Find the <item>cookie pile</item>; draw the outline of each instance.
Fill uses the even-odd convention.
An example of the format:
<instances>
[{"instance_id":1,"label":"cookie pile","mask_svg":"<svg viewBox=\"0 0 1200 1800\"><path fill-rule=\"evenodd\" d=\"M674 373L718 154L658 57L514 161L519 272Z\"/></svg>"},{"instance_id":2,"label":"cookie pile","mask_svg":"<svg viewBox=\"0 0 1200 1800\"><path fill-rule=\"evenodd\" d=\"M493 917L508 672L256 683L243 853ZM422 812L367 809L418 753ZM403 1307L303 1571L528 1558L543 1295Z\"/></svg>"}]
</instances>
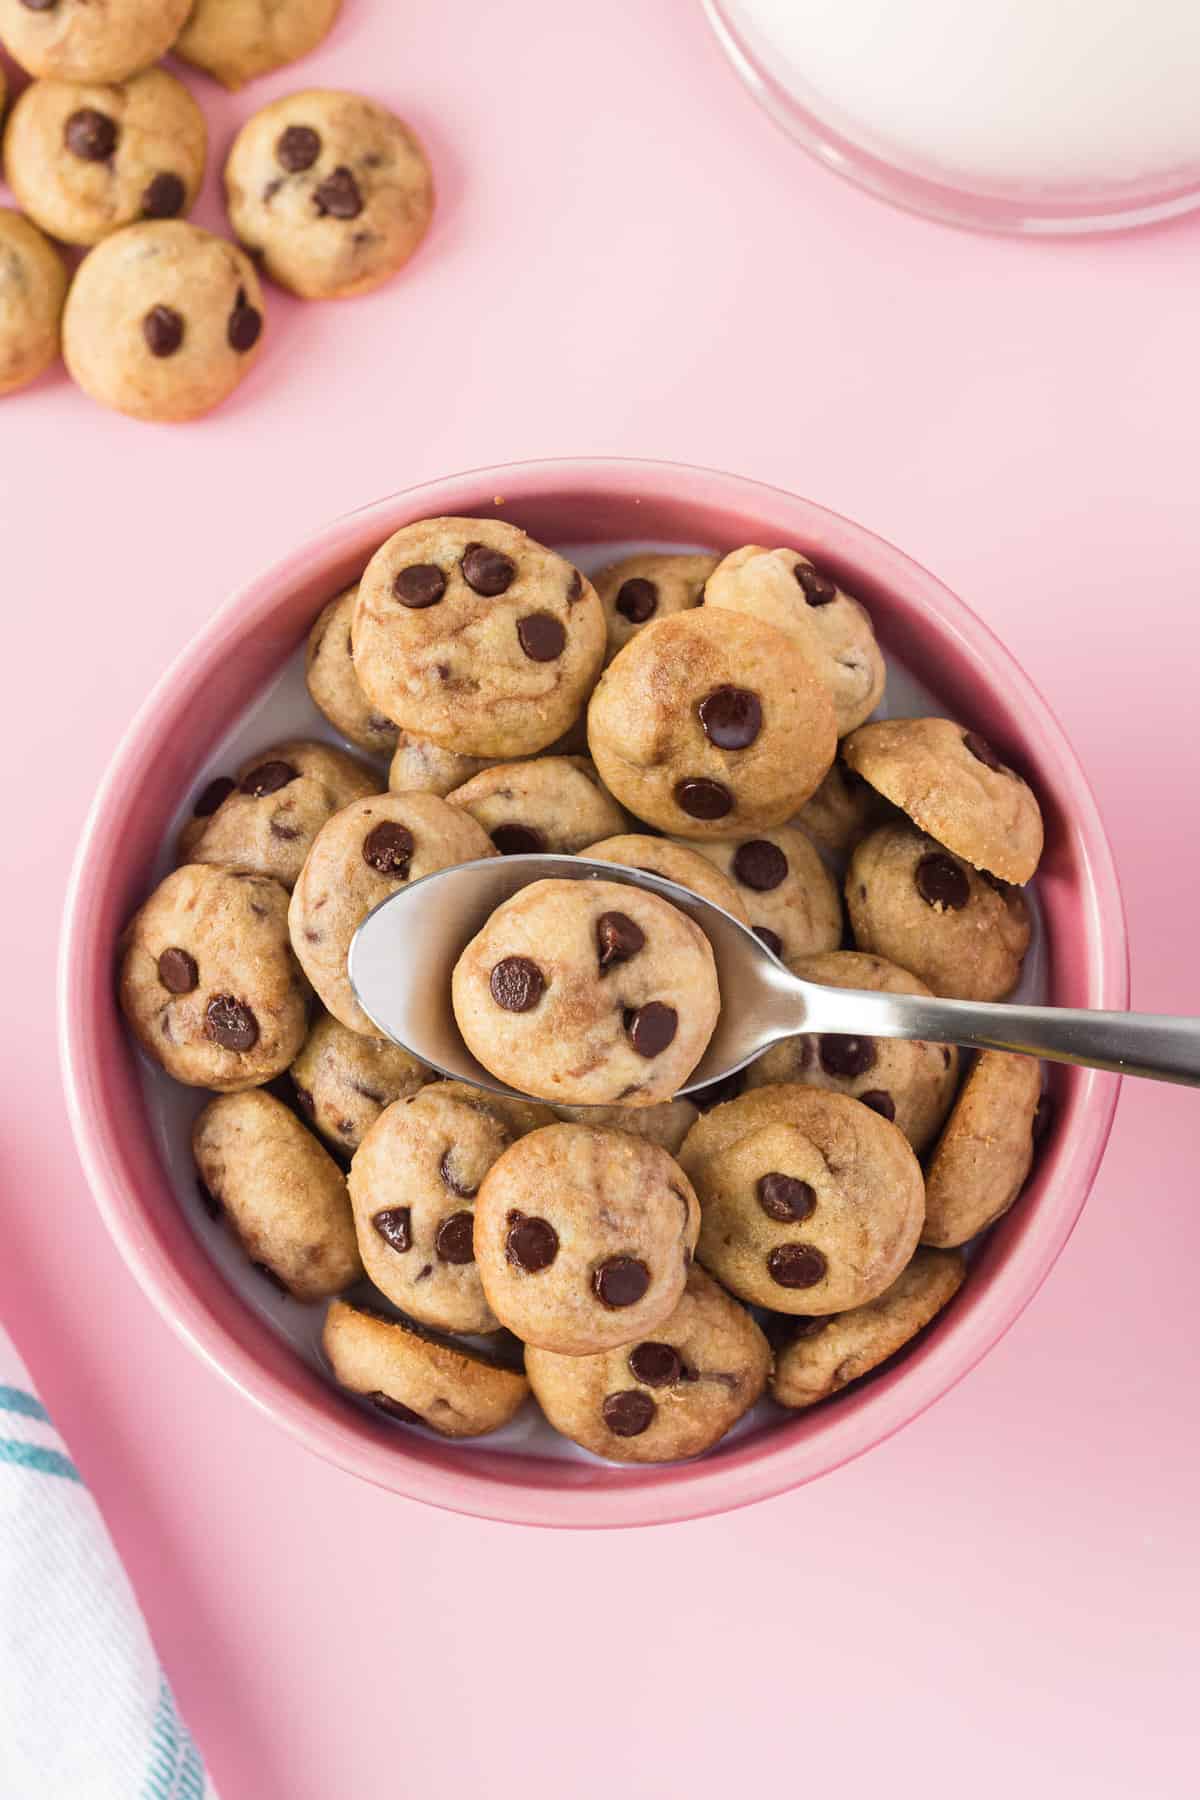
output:
<instances>
[{"instance_id":1,"label":"cookie pile","mask_svg":"<svg viewBox=\"0 0 1200 1800\"><path fill-rule=\"evenodd\" d=\"M551 1424L588 1451L622 1462L690 1457L712 1447L768 1390L783 1407L809 1407L866 1375L908 1343L954 1295L967 1272L962 1246L1012 1204L1029 1173L1041 1090L1036 1062L985 1052L962 1075L957 1051L939 1045L824 1034L784 1042L701 1106L673 1097L697 1059L720 1005L711 950L696 924L658 895L616 883L537 882L495 912L455 970L453 1002L468 1042L510 1083L543 1099L511 1100L443 1079L373 1032L346 975L355 929L390 892L454 863L511 852L554 851L650 870L726 908L802 976L831 986L997 998L1017 983L1031 928L1023 892L1041 853L1041 813L1025 781L977 733L941 718L875 720L887 676L867 611L800 551L742 546L726 556L636 555L589 578L502 520L438 518L406 526L377 550L356 586L328 600L307 641L307 690L346 746L301 739L271 745L204 788L180 837L177 865L131 920L121 944L120 1001L142 1048L173 1079L211 1092L192 1134L203 1199L264 1276L293 1302L327 1304L323 1351L338 1384L388 1416L456 1437L478 1436L510 1421L532 1391Z\"/></svg>"},{"instance_id":2,"label":"cookie pile","mask_svg":"<svg viewBox=\"0 0 1200 1800\"><path fill-rule=\"evenodd\" d=\"M13 105L3 139L4 174L22 211L0 209L0 394L34 381L62 351L72 378L95 400L137 418L166 421L193 419L221 403L243 379L259 352L265 319L259 271L301 298L334 298L366 292L392 276L416 250L430 223L434 192L425 153L408 127L384 106L348 93L314 88L277 100L252 116L237 135L225 165L225 195L236 245L185 222L206 172L207 130L203 112L184 84L156 61L169 51L232 88L301 57L322 41L339 12L338 0L105 0L0 0L0 41L34 78ZM53 241L89 250L72 279Z\"/></svg>"}]
</instances>

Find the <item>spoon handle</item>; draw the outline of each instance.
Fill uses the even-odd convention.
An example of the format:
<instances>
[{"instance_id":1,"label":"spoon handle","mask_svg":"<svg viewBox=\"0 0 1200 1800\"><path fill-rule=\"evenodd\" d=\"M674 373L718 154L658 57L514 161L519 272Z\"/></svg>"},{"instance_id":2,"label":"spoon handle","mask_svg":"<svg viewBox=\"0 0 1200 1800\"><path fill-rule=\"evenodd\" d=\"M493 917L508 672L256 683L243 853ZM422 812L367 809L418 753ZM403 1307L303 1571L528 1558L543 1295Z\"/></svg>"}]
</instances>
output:
<instances>
[{"instance_id":1,"label":"spoon handle","mask_svg":"<svg viewBox=\"0 0 1200 1800\"><path fill-rule=\"evenodd\" d=\"M993 1004L929 997L824 989L830 1000L829 1019L837 1018L837 1031L851 1034L910 1038L1026 1054L1053 1061L1094 1067L1118 1073L1200 1086L1200 1018L1083 1010L1019 1004ZM823 1004L815 999L817 988L808 987L809 1008L804 1027L809 1031L822 1029Z\"/></svg>"}]
</instances>

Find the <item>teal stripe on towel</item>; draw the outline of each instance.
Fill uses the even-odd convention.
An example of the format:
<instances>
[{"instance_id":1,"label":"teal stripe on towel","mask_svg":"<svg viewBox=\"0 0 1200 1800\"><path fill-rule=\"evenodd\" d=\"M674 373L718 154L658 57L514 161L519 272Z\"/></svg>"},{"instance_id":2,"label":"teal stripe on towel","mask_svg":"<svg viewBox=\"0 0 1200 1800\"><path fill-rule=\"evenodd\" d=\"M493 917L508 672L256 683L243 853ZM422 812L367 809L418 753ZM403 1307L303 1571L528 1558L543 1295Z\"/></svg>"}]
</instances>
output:
<instances>
[{"instance_id":1,"label":"teal stripe on towel","mask_svg":"<svg viewBox=\"0 0 1200 1800\"><path fill-rule=\"evenodd\" d=\"M179 1726L172 1695L166 1679L161 1677L158 1699L151 1732L151 1759L142 1792L142 1800L171 1800L178 1771L179 1755Z\"/></svg>"},{"instance_id":2,"label":"teal stripe on towel","mask_svg":"<svg viewBox=\"0 0 1200 1800\"><path fill-rule=\"evenodd\" d=\"M24 1390L0 1384L0 1412L6 1411L49 1423L49 1414L37 1398Z\"/></svg>"},{"instance_id":3,"label":"teal stripe on towel","mask_svg":"<svg viewBox=\"0 0 1200 1800\"><path fill-rule=\"evenodd\" d=\"M0 1463L9 1463L41 1473L59 1476L82 1483L82 1478L69 1458L57 1450L18 1440L0 1438Z\"/></svg>"},{"instance_id":4,"label":"teal stripe on towel","mask_svg":"<svg viewBox=\"0 0 1200 1800\"><path fill-rule=\"evenodd\" d=\"M189 1736L185 1744L183 1765L180 1772L177 1790L178 1800L203 1800L205 1782L202 1762L192 1741Z\"/></svg>"}]
</instances>

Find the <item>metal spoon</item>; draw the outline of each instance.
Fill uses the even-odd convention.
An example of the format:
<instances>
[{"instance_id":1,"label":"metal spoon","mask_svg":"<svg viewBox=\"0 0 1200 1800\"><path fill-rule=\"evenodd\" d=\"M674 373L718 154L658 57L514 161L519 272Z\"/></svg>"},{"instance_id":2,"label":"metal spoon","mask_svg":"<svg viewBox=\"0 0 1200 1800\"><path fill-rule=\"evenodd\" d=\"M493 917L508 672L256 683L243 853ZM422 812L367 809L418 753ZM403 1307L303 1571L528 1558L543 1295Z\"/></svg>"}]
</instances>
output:
<instances>
[{"instance_id":1,"label":"metal spoon","mask_svg":"<svg viewBox=\"0 0 1200 1800\"><path fill-rule=\"evenodd\" d=\"M529 854L474 861L430 875L384 900L360 925L349 948L349 976L358 1001L381 1032L441 1073L499 1093L517 1093L490 1075L465 1047L449 1004L451 972L462 951L498 906L528 884L547 878L617 882L659 893L704 929L715 953L721 996L721 1016L706 1052L683 1094L735 1073L779 1040L805 1033L907 1038L1008 1051L1191 1085L1200 1085L1200 1019L988 1003L828 987L799 979L744 925L710 902L667 880L635 869L574 856Z\"/></svg>"}]
</instances>

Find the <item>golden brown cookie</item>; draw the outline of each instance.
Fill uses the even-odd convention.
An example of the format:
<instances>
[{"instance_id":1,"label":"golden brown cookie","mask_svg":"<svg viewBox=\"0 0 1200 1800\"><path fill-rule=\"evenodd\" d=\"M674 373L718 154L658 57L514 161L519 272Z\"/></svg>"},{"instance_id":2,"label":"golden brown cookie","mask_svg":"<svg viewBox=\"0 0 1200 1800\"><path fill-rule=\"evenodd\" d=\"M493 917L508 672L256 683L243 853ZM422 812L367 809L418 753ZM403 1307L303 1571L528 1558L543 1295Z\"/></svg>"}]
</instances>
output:
<instances>
[{"instance_id":1,"label":"golden brown cookie","mask_svg":"<svg viewBox=\"0 0 1200 1800\"><path fill-rule=\"evenodd\" d=\"M983 737L948 720L936 718L904 718L876 722L853 733L841 751L848 765L904 813L923 831L974 866L1010 883L1024 884L1034 876L1043 847L1043 823L1033 790L1000 757Z\"/></svg>"},{"instance_id":2,"label":"golden brown cookie","mask_svg":"<svg viewBox=\"0 0 1200 1800\"><path fill-rule=\"evenodd\" d=\"M934 1139L952 1103L958 1080L958 1052L954 1047L909 1040L830 1034L793 1037L771 1047L746 1071L748 1087L793 1082L850 1095L898 1126L918 1154ZM885 959L858 952L833 952L790 960L787 966L800 978L831 986L892 993L930 994L924 983Z\"/></svg>"},{"instance_id":3,"label":"golden brown cookie","mask_svg":"<svg viewBox=\"0 0 1200 1800\"><path fill-rule=\"evenodd\" d=\"M753 930L775 954L786 959L836 949L843 939L843 912L838 886L807 837L794 828L780 826L751 838L735 841L721 840L696 845L699 850L734 883Z\"/></svg>"},{"instance_id":4,"label":"golden brown cookie","mask_svg":"<svg viewBox=\"0 0 1200 1800\"><path fill-rule=\"evenodd\" d=\"M273 71L309 54L326 36L338 16L342 0L189 0L190 13L174 47L177 56L210 74L228 88L236 90L250 80Z\"/></svg>"},{"instance_id":5,"label":"golden brown cookie","mask_svg":"<svg viewBox=\"0 0 1200 1800\"><path fill-rule=\"evenodd\" d=\"M339 1386L367 1401L390 1420L425 1426L448 1438L478 1437L510 1423L528 1396L529 1387L524 1375L460 1344L443 1342L406 1322L337 1300L328 1308L322 1338L323 1351Z\"/></svg>"},{"instance_id":6,"label":"golden brown cookie","mask_svg":"<svg viewBox=\"0 0 1200 1800\"><path fill-rule=\"evenodd\" d=\"M619 806L603 788L591 763L583 757L543 756L533 760L493 764L447 795L448 803L467 811L486 831L500 854L550 853L571 855L596 839L622 832L627 822Z\"/></svg>"},{"instance_id":7,"label":"golden brown cookie","mask_svg":"<svg viewBox=\"0 0 1200 1800\"><path fill-rule=\"evenodd\" d=\"M670 1316L682 1296L699 1226L699 1209L690 1183L674 1160L657 1145L624 1132L560 1123L524 1136L495 1162L484 1178L475 1203L475 1253L485 1293L495 1315L524 1342L571 1356L590 1354L648 1337Z\"/></svg>"},{"instance_id":8,"label":"golden brown cookie","mask_svg":"<svg viewBox=\"0 0 1200 1800\"><path fill-rule=\"evenodd\" d=\"M720 1009L717 976L711 947L698 925L667 901L648 891L606 881L543 880L530 884L498 907L458 960L451 979L454 1014L467 1046L491 1074L517 1089L555 1103L642 1106L671 1098L683 1087L705 1051Z\"/></svg>"},{"instance_id":9,"label":"golden brown cookie","mask_svg":"<svg viewBox=\"0 0 1200 1800\"><path fill-rule=\"evenodd\" d=\"M859 950L880 955L919 976L935 994L953 998L998 1000L1010 993L1019 979L1031 932L1029 911L1019 889L994 882L904 821L881 827L864 839L852 856L844 887L853 935Z\"/></svg>"},{"instance_id":10,"label":"golden brown cookie","mask_svg":"<svg viewBox=\"0 0 1200 1800\"><path fill-rule=\"evenodd\" d=\"M914 1252L924 1219L924 1188L919 1164L902 1134L874 1111L843 1095L793 1085L756 1088L702 1116L685 1141L679 1160L695 1185L703 1214L697 1257L738 1298L780 1312L824 1314L862 1305L891 1284Z\"/></svg>"},{"instance_id":11,"label":"golden brown cookie","mask_svg":"<svg viewBox=\"0 0 1200 1800\"><path fill-rule=\"evenodd\" d=\"M215 1097L199 1114L192 1131L192 1148L201 1182L214 1207L221 1212L250 1260L266 1276L298 1301L311 1302L337 1294L357 1280L362 1273L345 1179L334 1161L288 1107L260 1089Z\"/></svg>"},{"instance_id":12,"label":"golden brown cookie","mask_svg":"<svg viewBox=\"0 0 1200 1800\"><path fill-rule=\"evenodd\" d=\"M711 554L638 553L607 566L595 575L594 584L605 610L607 629L606 662L610 661L646 623L695 607L702 598L705 581L721 559Z\"/></svg>"},{"instance_id":13,"label":"golden brown cookie","mask_svg":"<svg viewBox=\"0 0 1200 1800\"><path fill-rule=\"evenodd\" d=\"M882 797L863 779L849 770L839 755L820 784L791 822L805 833L818 848L837 858L847 857L862 839L888 816L890 809Z\"/></svg>"},{"instance_id":14,"label":"golden brown cookie","mask_svg":"<svg viewBox=\"0 0 1200 1800\"><path fill-rule=\"evenodd\" d=\"M287 939L287 892L274 880L191 864L169 874L139 910L123 935L119 994L125 1015L145 1051L177 1081L223 1092L258 1086L283 1072L299 1052L306 1033L309 990Z\"/></svg>"},{"instance_id":15,"label":"golden brown cookie","mask_svg":"<svg viewBox=\"0 0 1200 1800\"><path fill-rule=\"evenodd\" d=\"M696 846L678 843L662 837L631 833L606 838L581 850L583 856L655 874L689 890L723 909L747 925L749 918L741 897L733 883L700 853Z\"/></svg>"},{"instance_id":16,"label":"golden brown cookie","mask_svg":"<svg viewBox=\"0 0 1200 1800\"><path fill-rule=\"evenodd\" d=\"M268 748L247 759L237 771L236 785L216 809L190 850L193 862L212 863L271 876L289 889L294 886L318 832L328 820L350 803L379 792L380 782L374 772L350 755L322 742L295 740Z\"/></svg>"},{"instance_id":17,"label":"golden brown cookie","mask_svg":"<svg viewBox=\"0 0 1200 1800\"><path fill-rule=\"evenodd\" d=\"M956 1294L966 1274L961 1254L920 1248L894 1283L872 1302L836 1315L799 1320L795 1336L778 1352L770 1389L777 1402L791 1408L807 1407L827 1398L879 1366L915 1337Z\"/></svg>"},{"instance_id":18,"label":"golden brown cookie","mask_svg":"<svg viewBox=\"0 0 1200 1800\"><path fill-rule=\"evenodd\" d=\"M397 727L370 705L357 679L352 662L351 624L357 591L357 584L328 602L312 627L306 647L306 686L315 705L343 736L361 749L375 754L390 755L396 750L400 734Z\"/></svg>"},{"instance_id":19,"label":"golden brown cookie","mask_svg":"<svg viewBox=\"0 0 1200 1800\"><path fill-rule=\"evenodd\" d=\"M388 789L396 793L424 791L443 798L501 759L467 756L441 747L397 728L395 749L389 771Z\"/></svg>"},{"instance_id":20,"label":"golden brown cookie","mask_svg":"<svg viewBox=\"0 0 1200 1800\"><path fill-rule=\"evenodd\" d=\"M68 286L67 272L59 254L38 229L16 211L0 207L0 396L33 382L58 358L60 347L61 319Z\"/></svg>"},{"instance_id":21,"label":"golden brown cookie","mask_svg":"<svg viewBox=\"0 0 1200 1800\"><path fill-rule=\"evenodd\" d=\"M688 1132L699 1116L698 1108L688 1099L680 1098L645 1107L613 1106L556 1106L553 1111L565 1122L626 1131L657 1144L673 1156L677 1154Z\"/></svg>"},{"instance_id":22,"label":"golden brown cookie","mask_svg":"<svg viewBox=\"0 0 1200 1800\"><path fill-rule=\"evenodd\" d=\"M882 698L887 674L867 611L800 553L789 549L770 550L747 545L726 556L708 579L705 590L705 607L726 608L761 620L785 632L796 643L829 690L836 716L839 738L866 720Z\"/></svg>"},{"instance_id":23,"label":"golden brown cookie","mask_svg":"<svg viewBox=\"0 0 1200 1800\"><path fill-rule=\"evenodd\" d=\"M691 839L741 837L785 822L805 801L829 769L836 743L832 705L825 687L795 643L773 627L731 612L706 607L651 622L621 651L602 676L588 708L589 747L604 784L637 817L671 834Z\"/></svg>"},{"instance_id":24,"label":"golden brown cookie","mask_svg":"<svg viewBox=\"0 0 1200 1800\"><path fill-rule=\"evenodd\" d=\"M674 1312L654 1330L653 1338L588 1356L566 1356L530 1346L525 1368L535 1395L551 1424L581 1446L611 1461L655 1464L696 1456L716 1444L763 1393L771 1363L770 1345L750 1315L698 1266L689 1270L686 1288Z\"/></svg>"},{"instance_id":25,"label":"golden brown cookie","mask_svg":"<svg viewBox=\"0 0 1200 1800\"><path fill-rule=\"evenodd\" d=\"M396 1101L411 1097L435 1078L433 1072L397 1044L353 1031L320 1009L301 1050L288 1072L301 1110L324 1139L345 1155L353 1154L384 1109Z\"/></svg>"},{"instance_id":26,"label":"golden brown cookie","mask_svg":"<svg viewBox=\"0 0 1200 1800\"><path fill-rule=\"evenodd\" d=\"M0 0L0 41L30 75L65 82L109 83L122 81L160 59L171 47L188 15L192 0L66 0Z\"/></svg>"},{"instance_id":27,"label":"golden brown cookie","mask_svg":"<svg viewBox=\"0 0 1200 1800\"><path fill-rule=\"evenodd\" d=\"M1035 1058L985 1050L978 1055L927 1165L927 1212L922 1241L943 1247L961 1245L1006 1212L1016 1200L1028 1176L1033 1158L1033 1130L1040 1097L1041 1067Z\"/></svg>"},{"instance_id":28,"label":"golden brown cookie","mask_svg":"<svg viewBox=\"0 0 1200 1800\"><path fill-rule=\"evenodd\" d=\"M417 522L398 531L375 554L362 577L353 622L354 668L372 704L406 731L464 755L514 759L544 749L572 725L592 688L604 654L604 614L595 591L575 567L501 519L441 518Z\"/></svg>"}]
</instances>

